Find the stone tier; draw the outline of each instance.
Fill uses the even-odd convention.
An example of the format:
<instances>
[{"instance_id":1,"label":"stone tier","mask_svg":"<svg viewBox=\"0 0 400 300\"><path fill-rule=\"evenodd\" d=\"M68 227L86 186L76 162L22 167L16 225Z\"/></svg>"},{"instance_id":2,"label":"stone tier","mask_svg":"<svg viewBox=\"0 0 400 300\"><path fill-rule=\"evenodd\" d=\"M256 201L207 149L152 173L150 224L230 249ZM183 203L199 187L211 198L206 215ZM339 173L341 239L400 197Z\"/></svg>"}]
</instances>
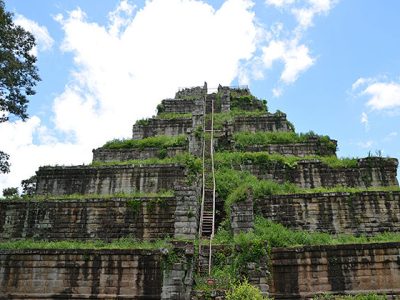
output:
<instances>
[{"instance_id":1,"label":"stone tier","mask_svg":"<svg viewBox=\"0 0 400 300\"><path fill-rule=\"evenodd\" d=\"M95 239L108 240L130 237L140 240L152 240L163 239L167 237L178 238L194 238L197 231L197 218L198 204L195 190L187 188L178 188L173 197L147 197L127 199L116 198L106 199L46 200L39 201L31 200L8 200L0 201L0 241L4 241L27 238L51 240L91 240Z\"/></svg>"},{"instance_id":2,"label":"stone tier","mask_svg":"<svg viewBox=\"0 0 400 300\"><path fill-rule=\"evenodd\" d=\"M243 148L235 147L235 142L231 139L224 136L220 136L216 141L216 146L219 151L233 151L256 152L265 152L269 154L279 154L285 156L295 156L299 157L314 156L336 156L336 152L334 148L322 143L316 139L310 139L309 141L301 143L283 144L254 145L247 146ZM338 143L335 139L330 141L335 145Z\"/></svg>"},{"instance_id":3,"label":"stone tier","mask_svg":"<svg viewBox=\"0 0 400 300\"><path fill-rule=\"evenodd\" d=\"M191 113L196 110L197 106L196 104L196 100L192 99L164 99L158 107L160 113L160 109L162 112L169 113Z\"/></svg>"},{"instance_id":4,"label":"stone tier","mask_svg":"<svg viewBox=\"0 0 400 300\"><path fill-rule=\"evenodd\" d=\"M366 158L358 160L357 166L353 168L333 168L325 164L318 160L307 160L299 161L295 167L284 165L277 162L272 162L268 164L255 164L247 163L233 166L235 169L249 172L261 179L272 180L280 183L291 182L302 188L331 187L341 186L346 187L358 187L363 188L367 187L392 186L398 186L398 182L396 177L398 163L397 159L391 158Z\"/></svg>"},{"instance_id":5,"label":"stone tier","mask_svg":"<svg viewBox=\"0 0 400 300\"><path fill-rule=\"evenodd\" d=\"M391 192L378 192L338 193L322 193L267 196L254 202L250 194L247 200L232 205L231 212L231 223L235 234L253 229L254 215L260 215L268 219L281 224L291 229L334 234L348 234L372 236L384 232L400 232L400 190Z\"/></svg>"},{"instance_id":6,"label":"stone tier","mask_svg":"<svg viewBox=\"0 0 400 300\"><path fill-rule=\"evenodd\" d=\"M308 299L318 294L329 293L344 294L360 294L371 293L386 294L387 296L400 295L400 270L399 265L400 251L400 242L394 243L360 244L327 246L316 246L289 248L278 248L272 249L272 277L273 281L270 295L276 299Z\"/></svg>"},{"instance_id":7,"label":"stone tier","mask_svg":"<svg viewBox=\"0 0 400 300\"><path fill-rule=\"evenodd\" d=\"M166 264L168 250L133 250L0 250L0 299L188 299L191 289L193 256L187 252L181 256L180 261L170 265Z\"/></svg>"},{"instance_id":8,"label":"stone tier","mask_svg":"<svg viewBox=\"0 0 400 300\"><path fill-rule=\"evenodd\" d=\"M285 114L281 113L275 114L266 113L265 115L261 116L244 116L240 117L240 116L235 117L232 125L233 127L231 132L254 132L261 131L274 132L278 131L285 132L294 131L294 130L288 121Z\"/></svg>"},{"instance_id":9,"label":"stone tier","mask_svg":"<svg viewBox=\"0 0 400 300\"><path fill-rule=\"evenodd\" d=\"M165 190L169 190L178 184L183 182L187 177L187 173L184 166L176 164L161 164L159 165L125 165L103 166L84 166L62 167L42 167L36 172L37 178L37 188L36 193L39 195L48 194L55 195L78 194L103 194L132 193L136 192L147 193L157 192Z\"/></svg>"},{"instance_id":10,"label":"stone tier","mask_svg":"<svg viewBox=\"0 0 400 300\"><path fill-rule=\"evenodd\" d=\"M99 148L92 150L93 154L93 162L97 161L100 162L125 161L132 160L142 160L152 158L158 158L175 157L176 155L183 154L188 152L188 147L169 147L165 149L155 148L147 148L141 149L137 148L123 149L117 149Z\"/></svg>"},{"instance_id":11,"label":"stone tier","mask_svg":"<svg viewBox=\"0 0 400 300\"><path fill-rule=\"evenodd\" d=\"M179 135L186 134L193 126L192 118L167 119L150 118L152 119L148 119L147 124L137 124L133 125L132 134L132 139L137 140L149 137L160 135L176 136Z\"/></svg>"}]
</instances>

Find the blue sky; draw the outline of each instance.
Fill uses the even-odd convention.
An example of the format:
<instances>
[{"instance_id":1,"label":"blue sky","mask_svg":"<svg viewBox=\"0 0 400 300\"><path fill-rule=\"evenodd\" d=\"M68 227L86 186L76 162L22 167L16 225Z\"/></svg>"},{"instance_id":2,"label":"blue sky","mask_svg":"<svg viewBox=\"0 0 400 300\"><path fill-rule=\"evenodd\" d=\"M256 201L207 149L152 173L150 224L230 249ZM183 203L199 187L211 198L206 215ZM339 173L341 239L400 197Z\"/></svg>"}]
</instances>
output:
<instances>
[{"instance_id":1,"label":"blue sky","mask_svg":"<svg viewBox=\"0 0 400 300\"><path fill-rule=\"evenodd\" d=\"M256 96L267 100L271 111L280 110L286 112L298 132L313 131L320 134L327 134L339 141L339 156L363 157L381 150L383 156L400 157L400 17L400 1L396 0L224 0L207 1L179 0L130 1L126 0L43 0L39 1L5 0L6 9L14 13L15 22L33 32L37 39L38 66L42 80L37 87L37 94L31 98L29 106L30 119L26 122L16 121L0 124L1 149L11 155L12 173L0 176L0 188L19 185L20 181L31 176L40 165L90 163L92 149L113 138L129 137L134 120L154 115L156 106L162 99L172 97L179 87L201 85L206 80L209 86L247 84Z\"/></svg>"}]
</instances>

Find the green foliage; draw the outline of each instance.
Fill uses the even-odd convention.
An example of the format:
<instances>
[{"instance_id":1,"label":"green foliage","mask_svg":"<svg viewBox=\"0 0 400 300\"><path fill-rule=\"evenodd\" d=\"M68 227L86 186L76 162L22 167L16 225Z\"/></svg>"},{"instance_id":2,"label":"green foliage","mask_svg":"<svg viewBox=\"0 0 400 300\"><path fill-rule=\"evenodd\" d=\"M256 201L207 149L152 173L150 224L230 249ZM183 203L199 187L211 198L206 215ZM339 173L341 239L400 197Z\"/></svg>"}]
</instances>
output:
<instances>
[{"instance_id":1,"label":"green foliage","mask_svg":"<svg viewBox=\"0 0 400 300\"><path fill-rule=\"evenodd\" d=\"M17 198L19 197L18 188L16 187L11 187L3 189L3 196L7 199L12 199Z\"/></svg>"},{"instance_id":2,"label":"green foliage","mask_svg":"<svg viewBox=\"0 0 400 300\"><path fill-rule=\"evenodd\" d=\"M161 119L167 119L172 120L177 119L192 118L192 113L180 113L166 112L162 112L164 113L159 113L156 117L156 118Z\"/></svg>"},{"instance_id":3,"label":"green foliage","mask_svg":"<svg viewBox=\"0 0 400 300\"><path fill-rule=\"evenodd\" d=\"M151 148L155 148L166 149L170 147L176 147L183 146L187 145L187 139L185 135L171 136L161 135L159 136L150 137L139 140L125 139L120 140L116 139L110 141L103 145L103 148L110 149L127 149L136 148L140 149Z\"/></svg>"},{"instance_id":4,"label":"green foliage","mask_svg":"<svg viewBox=\"0 0 400 300\"><path fill-rule=\"evenodd\" d=\"M332 168L355 168L358 164L358 158L338 158L335 156L308 156L304 157L290 156L285 156L278 154L270 154L263 152L230 152L224 151L215 153L215 160L217 168L227 167L233 168L243 164L250 164L267 166L281 168L295 168L299 161L313 160L317 160Z\"/></svg>"},{"instance_id":5,"label":"green foliage","mask_svg":"<svg viewBox=\"0 0 400 300\"><path fill-rule=\"evenodd\" d=\"M236 284L231 287L231 290L228 291L226 295L226 300L264 300L268 299L267 297L263 297L263 296L260 290L257 287L250 285L246 279L244 281Z\"/></svg>"},{"instance_id":6,"label":"green foliage","mask_svg":"<svg viewBox=\"0 0 400 300\"><path fill-rule=\"evenodd\" d=\"M0 0L0 71L0 123L8 120L7 112L24 120L28 117L26 110L28 101L27 97L35 94L34 88L40 79L36 65L36 58L31 51L35 45L35 40L33 35L21 27L13 23L13 14L5 11L4 2Z\"/></svg>"},{"instance_id":7,"label":"green foliage","mask_svg":"<svg viewBox=\"0 0 400 300\"><path fill-rule=\"evenodd\" d=\"M111 161L107 162L95 161L90 165L96 167L99 166L104 166L127 165L154 165L161 164L159 165L166 164L180 164L187 167L191 173L197 173L201 172L202 164L201 159L194 156L190 154L186 153L187 154L180 154L173 157L168 157L163 159L157 158L151 158L143 160L138 160L116 161Z\"/></svg>"},{"instance_id":8,"label":"green foliage","mask_svg":"<svg viewBox=\"0 0 400 300\"><path fill-rule=\"evenodd\" d=\"M143 118L145 119L140 119L135 122L135 125L144 126L146 126L150 124L150 118Z\"/></svg>"},{"instance_id":9,"label":"green foliage","mask_svg":"<svg viewBox=\"0 0 400 300\"><path fill-rule=\"evenodd\" d=\"M329 136L317 135L311 131L307 133L283 132L258 132L254 133L244 132L239 132L234 134L233 138L235 142L235 148L239 150L243 150L250 146L260 146L272 144L285 144L304 143L316 139L320 144L325 146L334 151L336 151L336 144L330 140Z\"/></svg>"},{"instance_id":10,"label":"green foliage","mask_svg":"<svg viewBox=\"0 0 400 300\"><path fill-rule=\"evenodd\" d=\"M2 151L0 151L0 174L3 173L9 173L10 171L10 165L9 160L8 162L10 156L6 153Z\"/></svg>"},{"instance_id":11,"label":"green foliage","mask_svg":"<svg viewBox=\"0 0 400 300\"><path fill-rule=\"evenodd\" d=\"M142 205L142 201L141 201L137 199L131 199L127 201L127 205L132 211L135 217L136 216L140 213L140 212Z\"/></svg>"},{"instance_id":12,"label":"green foliage","mask_svg":"<svg viewBox=\"0 0 400 300\"><path fill-rule=\"evenodd\" d=\"M128 199L137 198L170 197L174 197L174 191L163 191L156 193L142 193L138 192L134 193L126 193L104 194L80 194L58 195L37 195L18 197L13 197L12 199L20 200L23 199L29 201L57 201L76 200L99 199L107 200L117 198Z\"/></svg>"},{"instance_id":13,"label":"green foliage","mask_svg":"<svg viewBox=\"0 0 400 300\"><path fill-rule=\"evenodd\" d=\"M99 240L87 241L38 241L29 239L23 240L12 241L4 242L0 242L0 250L36 249L144 249L153 250L165 248L171 248L169 243L165 240L161 240L152 242L146 241L138 241L134 239L130 238L121 238L116 240L109 242Z\"/></svg>"},{"instance_id":14,"label":"green foliage","mask_svg":"<svg viewBox=\"0 0 400 300\"><path fill-rule=\"evenodd\" d=\"M36 58L31 51L35 45L35 40L33 35L21 27L13 23L13 14L5 10L4 0L0 0L0 123L8 121L10 117L20 118L24 120L28 118L27 109L28 97L36 93L34 89L37 83L40 79L36 65ZM10 172L9 154L0 151L0 174Z\"/></svg>"},{"instance_id":15,"label":"green foliage","mask_svg":"<svg viewBox=\"0 0 400 300\"><path fill-rule=\"evenodd\" d=\"M326 233L322 233L288 229L282 225L278 224L259 216L257 216L255 220L254 232L244 233L234 238L226 234L226 232L217 232L215 239L219 243L225 243L227 244L238 243L238 239L246 239L254 242L255 243L266 243L270 247L286 247L310 245L331 245L342 244L361 243L384 242L400 242L400 233L382 233L369 237L363 236L357 237L348 234L332 235Z\"/></svg>"},{"instance_id":16,"label":"green foliage","mask_svg":"<svg viewBox=\"0 0 400 300\"><path fill-rule=\"evenodd\" d=\"M266 114L266 112L261 110L250 111L242 110L235 109L228 112L218 113L214 113L214 129L219 130L223 128L223 124L227 122L233 122L236 117L253 117L262 116ZM205 117L208 119L212 116L208 115Z\"/></svg>"},{"instance_id":17,"label":"green foliage","mask_svg":"<svg viewBox=\"0 0 400 300\"><path fill-rule=\"evenodd\" d=\"M28 197L32 197L36 192L37 175L34 175L29 178L21 181L22 192L22 196Z\"/></svg>"}]
</instances>

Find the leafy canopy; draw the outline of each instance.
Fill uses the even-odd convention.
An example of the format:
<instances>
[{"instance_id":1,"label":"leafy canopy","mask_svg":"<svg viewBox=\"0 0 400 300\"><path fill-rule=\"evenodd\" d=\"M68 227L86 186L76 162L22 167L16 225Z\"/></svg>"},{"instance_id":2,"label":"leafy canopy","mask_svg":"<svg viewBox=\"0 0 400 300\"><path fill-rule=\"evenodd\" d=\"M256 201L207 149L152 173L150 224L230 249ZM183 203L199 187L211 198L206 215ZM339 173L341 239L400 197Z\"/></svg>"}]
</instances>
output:
<instances>
[{"instance_id":1,"label":"leafy canopy","mask_svg":"<svg viewBox=\"0 0 400 300\"><path fill-rule=\"evenodd\" d=\"M40 79L36 65L36 57L30 52L35 45L35 40L33 35L25 30L20 26L15 25L12 20L13 14L9 12L5 11L4 1L0 0L0 123L9 120L11 115L24 120L28 117L27 111L28 97L35 94L34 88ZM0 151L0 173L5 173L9 172L8 155Z\"/></svg>"}]
</instances>

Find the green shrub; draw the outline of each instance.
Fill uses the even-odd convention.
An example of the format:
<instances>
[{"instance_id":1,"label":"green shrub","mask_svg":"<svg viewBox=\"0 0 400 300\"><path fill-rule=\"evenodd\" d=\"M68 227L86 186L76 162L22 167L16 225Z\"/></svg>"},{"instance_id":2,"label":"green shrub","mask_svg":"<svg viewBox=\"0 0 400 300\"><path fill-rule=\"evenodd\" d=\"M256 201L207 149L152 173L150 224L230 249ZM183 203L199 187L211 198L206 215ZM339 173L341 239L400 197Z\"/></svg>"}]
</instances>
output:
<instances>
[{"instance_id":1,"label":"green shrub","mask_svg":"<svg viewBox=\"0 0 400 300\"><path fill-rule=\"evenodd\" d=\"M247 280L244 280L244 281L233 286L230 291L227 292L226 297L227 300L259 300L268 299L267 297L263 297L263 296L260 290L256 287L249 284Z\"/></svg>"},{"instance_id":2,"label":"green shrub","mask_svg":"<svg viewBox=\"0 0 400 300\"><path fill-rule=\"evenodd\" d=\"M136 148L140 149L149 148L156 148L165 149L170 147L174 147L183 146L187 145L187 138L185 135L171 136L161 135L159 136L150 137L139 140L125 139L119 140L121 139L115 139L104 144L102 148L111 149L125 149Z\"/></svg>"}]
</instances>

